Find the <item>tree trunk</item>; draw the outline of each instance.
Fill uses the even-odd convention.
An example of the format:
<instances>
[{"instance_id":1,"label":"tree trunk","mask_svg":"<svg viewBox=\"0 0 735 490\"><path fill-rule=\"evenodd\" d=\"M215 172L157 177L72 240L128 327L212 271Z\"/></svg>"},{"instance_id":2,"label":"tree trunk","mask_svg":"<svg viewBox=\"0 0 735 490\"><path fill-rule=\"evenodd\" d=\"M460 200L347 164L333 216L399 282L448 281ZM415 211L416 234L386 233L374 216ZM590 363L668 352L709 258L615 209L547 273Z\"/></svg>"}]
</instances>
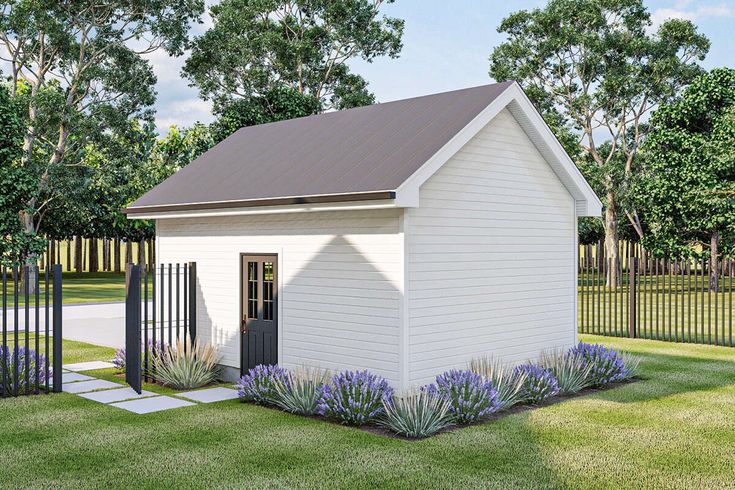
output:
<instances>
[{"instance_id":1,"label":"tree trunk","mask_svg":"<svg viewBox=\"0 0 735 490\"><path fill-rule=\"evenodd\" d=\"M138 263L141 267L146 265L146 256L145 239L141 239L138 243Z\"/></svg>"},{"instance_id":2,"label":"tree trunk","mask_svg":"<svg viewBox=\"0 0 735 490\"><path fill-rule=\"evenodd\" d=\"M125 243L125 264L127 264L132 263L133 259L132 241L126 238Z\"/></svg>"},{"instance_id":3,"label":"tree trunk","mask_svg":"<svg viewBox=\"0 0 735 490\"><path fill-rule=\"evenodd\" d=\"M606 255L608 262L608 271L606 281L606 287L616 287L619 283L619 276L618 271L620 263L619 260L619 243L617 223L617 211L615 205L615 199L614 192L607 192L607 200L605 214L605 241Z\"/></svg>"},{"instance_id":4,"label":"tree trunk","mask_svg":"<svg viewBox=\"0 0 735 490\"><path fill-rule=\"evenodd\" d=\"M89 272L99 272L99 253L98 238L90 238L88 241L88 254Z\"/></svg>"},{"instance_id":5,"label":"tree trunk","mask_svg":"<svg viewBox=\"0 0 735 490\"><path fill-rule=\"evenodd\" d=\"M155 248L154 243L154 239L151 238L147 240L148 246L148 268L152 270L154 267L155 262L154 251Z\"/></svg>"},{"instance_id":6,"label":"tree trunk","mask_svg":"<svg viewBox=\"0 0 735 490\"><path fill-rule=\"evenodd\" d=\"M56 245L56 241L52 239L53 240L49 240L49 251L47 263L47 268L49 268L56 264L56 260L57 252Z\"/></svg>"},{"instance_id":7,"label":"tree trunk","mask_svg":"<svg viewBox=\"0 0 735 490\"><path fill-rule=\"evenodd\" d=\"M711 234L710 249L709 274L709 289L713 292L718 292L718 281L719 277L718 266L718 252L720 237L719 231L715 231Z\"/></svg>"},{"instance_id":8,"label":"tree trunk","mask_svg":"<svg viewBox=\"0 0 735 490\"><path fill-rule=\"evenodd\" d=\"M71 257L72 245L72 241L71 239L67 239L66 256L66 270L71 272L72 268L72 261Z\"/></svg>"},{"instance_id":9,"label":"tree trunk","mask_svg":"<svg viewBox=\"0 0 735 490\"><path fill-rule=\"evenodd\" d=\"M74 239L74 267L76 272L79 273L83 272L83 245L81 236L77 235Z\"/></svg>"},{"instance_id":10,"label":"tree trunk","mask_svg":"<svg viewBox=\"0 0 735 490\"><path fill-rule=\"evenodd\" d=\"M121 267L120 263L121 259L121 240L118 238L114 238L114 272L119 273L121 272Z\"/></svg>"}]
</instances>

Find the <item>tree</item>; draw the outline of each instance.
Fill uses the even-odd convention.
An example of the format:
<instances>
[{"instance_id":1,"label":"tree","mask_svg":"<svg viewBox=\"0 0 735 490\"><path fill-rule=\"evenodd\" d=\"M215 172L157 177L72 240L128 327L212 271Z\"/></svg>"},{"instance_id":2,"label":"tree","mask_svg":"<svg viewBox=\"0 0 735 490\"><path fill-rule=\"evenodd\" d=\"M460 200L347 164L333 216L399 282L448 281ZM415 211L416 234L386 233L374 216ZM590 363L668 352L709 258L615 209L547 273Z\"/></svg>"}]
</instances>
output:
<instances>
[{"instance_id":1,"label":"tree","mask_svg":"<svg viewBox=\"0 0 735 490\"><path fill-rule=\"evenodd\" d=\"M647 247L658 254L671 256L696 254L700 247L710 253L710 289L717 291L718 259L723 242L731 252L735 238L735 70L723 68L699 77L675 101L661 106L651 118L651 129L643 149L647 160L646 171L637 188L637 195L650 220L650 231L643 240Z\"/></svg>"},{"instance_id":2,"label":"tree","mask_svg":"<svg viewBox=\"0 0 735 490\"><path fill-rule=\"evenodd\" d=\"M369 61L381 56L397 57L402 47L401 40L404 22L381 14L380 7L395 0L224 0L210 8L214 26L193 41L183 72L199 89L201 97L215 102L215 112L220 113L234 101L245 99L255 106L265 103L276 89L291 89L318 101L318 110L347 108L373 103L374 99L362 77L351 72L347 63L354 57Z\"/></svg>"},{"instance_id":3,"label":"tree","mask_svg":"<svg viewBox=\"0 0 735 490\"><path fill-rule=\"evenodd\" d=\"M710 43L688 20L670 20L662 24L654 35L649 33L650 17L641 0L551 0L545 8L516 12L502 21L498 31L507 35L509 40L496 47L490 58L490 75L497 80L517 80L558 135L567 136L570 131L578 135L584 153L592 159L593 165L587 166L587 177L602 183L602 194L605 207L605 242L607 255L618 264L618 214L624 212L640 237L644 230L630 199L630 189L639 169L637 154L647 131L646 119L651 111L674 96L679 89L702 72L696 61L704 59ZM616 285L618 281L617 267L611 267L607 280L608 285Z\"/></svg>"},{"instance_id":4,"label":"tree","mask_svg":"<svg viewBox=\"0 0 735 490\"><path fill-rule=\"evenodd\" d=\"M33 184L33 180L29 178L20 165L21 149L24 130L21 118L6 86L0 86L0 264L8 266L16 266L20 264L20 260L26 253L43 251L44 241L35 234L25 234L18 217L18 212L23 206L25 197Z\"/></svg>"},{"instance_id":5,"label":"tree","mask_svg":"<svg viewBox=\"0 0 735 490\"><path fill-rule=\"evenodd\" d=\"M270 90L262 96L257 96L246 97L232 102L221 110L218 120L213 123L210 128L214 142L218 142L224 139L239 129L243 127L302 117L318 113L322 109L317 98L301 93L294 89L278 87Z\"/></svg>"},{"instance_id":6,"label":"tree","mask_svg":"<svg viewBox=\"0 0 735 490\"><path fill-rule=\"evenodd\" d=\"M34 184L18 211L25 233L31 236L39 230L47 207L70 187L64 179L74 167L83 165L84 150L93 138L126 125L130 117L151 118L155 79L149 62L140 56L161 48L175 55L182 54L190 22L199 18L204 8L202 0L119 0L105 2L36 0L17 0L4 3L0 20L0 44L4 48L2 58L10 64L12 90L26 100L25 133L23 139L21 165L24 171L33 176ZM57 96L45 99L48 94Z\"/></svg>"}]
</instances>

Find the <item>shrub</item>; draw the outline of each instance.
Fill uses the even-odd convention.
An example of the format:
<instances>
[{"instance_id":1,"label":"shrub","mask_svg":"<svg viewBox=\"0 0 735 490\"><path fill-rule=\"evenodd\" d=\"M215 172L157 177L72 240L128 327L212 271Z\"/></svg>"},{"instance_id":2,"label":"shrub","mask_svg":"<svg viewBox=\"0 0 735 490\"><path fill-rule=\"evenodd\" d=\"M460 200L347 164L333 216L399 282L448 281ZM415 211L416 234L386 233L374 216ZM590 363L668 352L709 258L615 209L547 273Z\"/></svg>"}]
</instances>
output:
<instances>
[{"instance_id":1,"label":"shrub","mask_svg":"<svg viewBox=\"0 0 735 490\"><path fill-rule=\"evenodd\" d=\"M448 402L435 394L431 394L425 391L416 392L395 399L391 402L383 401L385 414L379 419L379 424L398 434L414 438L427 437L450 425L452 418Z\"/></svg>"},{"instance_id":2,"label":"shrub","mask_svg":"<svg viewBox=\"0 0 735 490\"><path fill-rule=\"evenodd\" d=\"M18 393L25 392L27 387L30 390L45 388L47 379L45 370L46 366L46 357L42 354L38 352L38 377L36 377L36 351L32 349L27 349L23 346L18 348L16 353L15 348L10 346L3 346L0 350L0 393L6 393L10 394L14 393L15 387L15 377L16 367L18 372L17 383ZM49 378L52 376L51 369L49 366ZM28 362L28 371L26 371L26 359ZM28 382L26 385L26 372L28 375Z\"/></svg>"},{"instance_id":3,"label":"shrub","mask_svg":"<svg viewBox=\"0 0 735 490\"><path fill-rule=\"evenodd\" d=\"M550 353L545 353L541 356L540 365L550 371L556 379L559 387L559 393L564 394L571 394L576 393L591 385L590 375L591 369L578 357L567 352L559 351L555 351Z\"/></svg>"},{"instance_id":4,"label":"shrub","mask_svg":"<svg viewBox=\"0 0 735 490\"><path fill-rule=\"evenodd\" d=\"M467 424L479 421L498 410L500 405L497 399L497 393L490 381L484 379L478 374L468 370L450 370L436 377L436 384L429 385L425 389L428 394L438 396L448 403L454 421L460 424Z\"/></svg>"},{"instance_id":5,"label":"shrub","mask_svg":"<svg viewBox=\"0 0 735 490\"><path fill-rule=\"evenodd\" d=\"M628 376L623 359L616 351L599 344L590 345L581 341L578 345L569 350L569 354L580 359L585 367L589 367L590 371L589 378L592 385L599 386L618 381L622 381Z\"/></svg>"},{"instance_id":6,"label":"shrub","mask_svg":"<svg viewBox=\"0 0 735 490\"><path fill-rule=\"evenodd\" d=\"M277 397L275 385L277 380L290 387L290 381L288 371L277 365L258 365L254 368L249 370L247 374L241 378L237 386L239 397L245 401L253 401L259 404L274 404Z\"/></svg>"},{"instance_id":7,"label":"shrub","mask_svg":"<svg viewBox=\"0 0 735 490\"><path fill-rule=\"evenodd\" d=\"M159 352L151 358L151 362L156 380L162 384L177 389L194 389L215 382L219 377L219 369L218 365L219 357L216 348L210 344L202 345L196 341L192 342L188 337L178 339L174 347L170 347L163 352Z\"/></svg>"},{"instance_id":8,"label":"shrub","mask_svg":"<svg viewBox=\"0 0 735 490\"><path fill-rule=\"evenodd\" d=\"M474 359L469 363L469 369L475 373L480 375L486 380L490 382L497 393L496 395L500 410L509 408L514 405L524 400L524 384L526 376L525 372L521 371L517 371L498 361L485 357L486 358Z\"/></svg>"},{"instance_id":9,"label":"shrub","mask_svg":"<svg viewBox=\"0 0 735 490\"><path fill-rule=\"evenodd\" d=\"M329 372L314 368L302 367L284 377L273 377L273 403L285 411L292 413L304 415L315 415L318 411L323 388L329 381Z\"/></svg>"},{"instance_id":10,"label":"shrub","mask_svg":"<svg viewBox=\"0 0 735 490\"><path fill-rule=\"evenodd\" d=\"M556 395L560 392L557 380L550 371L541 366L533 364L524 364L516 367L515 370L526 374L526 378L524 384L524 398L528 401L534 404L538 404L548 398Z\"/></svg>"},{"instance_id":11,"label":"shrub","mask_svg":"<svg viewBox=\"0 0 735 490\"><path fill-rule=\"evenodd\" d=\"M322 390L318 413L348 425L362 425L372 421L384 413L383 401L391 402L393 391L385 379L372 374L367 371L346 371L333 376L331 384L326 384Z\"/></svg>"}]
</instances>

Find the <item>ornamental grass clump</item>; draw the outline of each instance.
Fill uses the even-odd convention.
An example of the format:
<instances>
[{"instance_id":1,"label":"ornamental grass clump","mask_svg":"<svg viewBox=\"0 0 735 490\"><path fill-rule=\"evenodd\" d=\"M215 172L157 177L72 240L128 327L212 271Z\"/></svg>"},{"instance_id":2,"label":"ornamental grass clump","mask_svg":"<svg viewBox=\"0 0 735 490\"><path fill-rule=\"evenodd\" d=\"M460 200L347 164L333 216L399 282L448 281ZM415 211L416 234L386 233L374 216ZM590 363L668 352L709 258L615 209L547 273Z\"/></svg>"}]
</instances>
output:
<instances>
[{"instance_id":1,"label":"ornamental grass clump","mask_svg":"<svg viewBox=\"0 0 735 490\"><path fill-rule=\"evenodd\" d=\"M542 354L539 364L551 372L556 379L560 394L567 395L576 393L590 386L591 384L590 376L591 370L590 366L585 364L580 358L567 352L561 351L555 351Z\"/></svg>"},{"instance_id":2,"label":"ornamental grass clump","mask_svg":"<svg viewBox=\"0 0 735 490\"><path fill-rule=\"evenodd\" d=\"M265 405L273 405L278 396L276 389L276 382L281 383L290 388L290 375L285 369L277 365L264 365L260 364L249 370L247 374L242 377L237 385L239 398L244 401L252 401L258 404Z\"/></svg>"},{"instance_id":3,"label":"ornamental grass clump","mask_svg":"<svg viewBox=\"0 0 735 490\"><path fill-rule=\"evenodd\" d=\"M48 379L46 375L46 357L42 354L38 352L38 363L36 363L37 352L32 349L27 349L23 346L18 348L17 353L14 347L8 346L3 346L0 350L0 394L14 394L17 386L18 393L44 388L47 380L50 379L52 375L50 366L49 368ZM36 366L38 366L38 376L36 372ZM28 378L28 382L26 384L26 374Z\"/></svg>"},{"instance_id":4,"label":"ornamental grass clump","mask_svg":"<svg viewBox=\"0 0 735 490\"><path fill-rule=\"evenodd\" d=\"M383 401L384 413L377 423L398 434L412 438L420 438L427 437L451 425L452 419L449 405L446 400L434 393L429 393L425 391L421 391L394 398L393 402Z\"/></svg>"},{"instance_id":5,"label":"ornamental grass clump","mask_svg":"<svg viewBox=\"0 0 735 490\"><path fill-rule=\"evenodd\" d=\"M354 372L346 371L333 376L332 382L323 386L318 412L319 414L347 425L362 425L373 421L384 413L384 402L391 403L393 391L385 379L365 371Z\"/></svg>"},{"instance_id":6,"label":"ornamental grass clump","mask_svg":"<svg viewBox=\"0 0 735 490\"><path fill-rule=\"evenodd\" d=\"M591 385L596 386L601 386L614 382L618 382L627 379L629 375L623 359L616 351L611 348L607 348L599 344L588 344L581 341L578 345L569 350L569 354L580 359L583 364L590 369L589 378Z\"/></svg>"},{"instance_id":7,"label":"ornamental grass clump","mask_svg":"<svg viewBox=\"0 0 735 490\"><path fill-rule=\"evenodd\" d=\"M454 421L459 424L468 424L479 421L500 409L500 404L497 398L497 393L490 381L483 378L478 374L468 370L450 370L436 377L436 384L429 385L424 389L428 394L437 396L445 400L448 404Z\"/></svg>"},{"instance_id":8,"label":"ornamental grass clump","mask_svg":"<svg viewBox=\"0 0 735 490\"><path fill-rule=\"evenodd\" d=\"M517 371L505 364L499 361L488 357L470 360L469 369L473 372L480 375L486 380L490 382L497 393L497 401L499 405L499 410L507 409L524 400L524 386L526 375L524 371Z\"/></svg>"},{"instance_id":9,"label":"ornamental grass clump","mask_svg":"<svg viewBox=\"0 0 735 490\"><path fill-rule=\"evenodd\" d=\"M201 344L197 341L192 342L188 337L178 339L175 345L157 353L151 359L152 372L156 380L163 385L177 389L193 389L207 385L218 380L220 374L218 365L219 357L217 349L210 344Z\"/></svg>"},{"instance_id":10,"label":"ornamental grass clump","mask_svg":"<svg viewBox=\"0 0 735 490\"><path fill-rule=\"evenodd\" d=\"M301 367L284 377L275 376L271 378L273 385L273 403L287 412L303 415L313 415L318 413L323 388L329 381L329 372L315 368Z\"/></svg>"},{"instance_id":11,"label":"ornamental grass clump","mask_svg":"<svg viewBox=\"0 0 735 490\"><path fill-rule=\"evenodd\" d=\"M558 382L552 373L548 370L541 366L533 364L524 364L516 367L515 370L526 374L526 378L524 384L524 399L530 403L535 404L543 402L545 400L558 394L559 390Z\"/></svg>"}]
</instances>

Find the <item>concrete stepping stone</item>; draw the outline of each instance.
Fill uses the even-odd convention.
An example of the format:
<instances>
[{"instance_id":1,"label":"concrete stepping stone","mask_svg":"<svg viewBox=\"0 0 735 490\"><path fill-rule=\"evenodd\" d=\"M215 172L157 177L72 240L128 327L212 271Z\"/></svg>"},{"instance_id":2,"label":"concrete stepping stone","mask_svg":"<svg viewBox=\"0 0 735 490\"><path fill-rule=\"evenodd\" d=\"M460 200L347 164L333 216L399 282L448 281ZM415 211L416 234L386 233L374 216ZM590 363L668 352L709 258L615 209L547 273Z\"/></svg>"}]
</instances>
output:
<instances>
[{"instance_id":1,"label":"concrete stepping stone","mask_svg":"<svg viewBox=\"0 0 735 490\"><path fill-rule=\"evenodd\" d=\"M113 363L102 361L92 361L90 362L84 362L80 363L63 365L63 368L76 372L83 371L111 368L115 367Z\"/></svg>"},{"instance_id":2,"label":"concrete stepping stone","mask_svg":"<svg viewBox=\"0 0 735 490\"><path fill-rule=\"evenodd\" d=\"M62 383L68 383L82 381L87 381L95 379L93 377L73 372L66 372L62 374Z\"/></svg>"},{"instance_id":3,"label":"concrete stepping stone","mask_svg":"<svg viewBox=\"0 0 735 490\"><path fill-rule=\"evenodd\" d=\"M141 394L139 394L129 387L126 387L118 389L113 389L82 394L78 395L84 398L106 404L133 399L139 399L156 395L155 393L143 390Z\"/></svg>"},{"instance_id":4,"label":"concrete stepping stone","mask_svg":"<svg viewBox=\"0 0 735 490\"><path fill-rule=\"evenodd\" d=\"M76 394L85 393L97 390L105 389L120 388L122 385L104 380L94 379L87 381L80 381L62 385L62 391L69 393Z\"/></svg>"},{"instance_id":5,"label":"concrete stepping stone","mask_svg":"<svg viewBox=\"0 0 735 490\"><path fill-rule=\"evenodd\" d=\"M196 405L193 403L167 396L157 396L154 397L116 403L112 403L108 406L113 406L119 408L138 414L143 414L167 410L182 407Z\"/></svg>"},{"instance_id":6,"label":"concrete stepping stone","mask_svg":"<svg viewBox=\"0 0 735 490\"><path fill-rule=\"evenodd\" d=\"M176 394L177 397L181 397L201 403L210 403L234 399L238 398L238 392L233 389L222 387L212 388L194 391Z\"/></svg>"}]
</instances>

